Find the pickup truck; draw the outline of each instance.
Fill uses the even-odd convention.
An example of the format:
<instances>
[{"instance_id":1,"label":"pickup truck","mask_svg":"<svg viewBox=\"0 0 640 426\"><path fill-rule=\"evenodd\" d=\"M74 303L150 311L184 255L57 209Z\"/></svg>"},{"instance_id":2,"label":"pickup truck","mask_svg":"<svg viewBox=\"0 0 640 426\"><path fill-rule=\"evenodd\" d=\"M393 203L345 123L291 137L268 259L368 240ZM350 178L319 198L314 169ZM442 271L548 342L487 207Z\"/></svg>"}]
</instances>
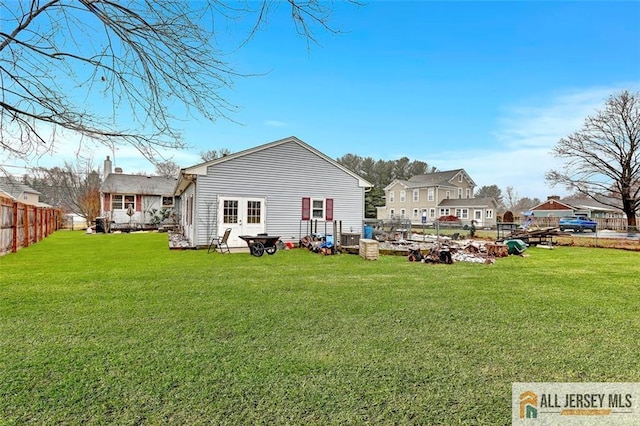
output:
<instances>
[{"instance_id":1,"label":"pickup truck","mask_svg":"<svg viewBox=\"0 0 640 426\"><path fill-rule=\"evenodd\" d=\"M593 231L591 232L596 232L597 222L583 216L571 216L567 217L562 217L559 221L559 227L561 231L565 231L567 229L571 229L576 232L582 232L587 229Z\"/></svg>"}]
</instances>

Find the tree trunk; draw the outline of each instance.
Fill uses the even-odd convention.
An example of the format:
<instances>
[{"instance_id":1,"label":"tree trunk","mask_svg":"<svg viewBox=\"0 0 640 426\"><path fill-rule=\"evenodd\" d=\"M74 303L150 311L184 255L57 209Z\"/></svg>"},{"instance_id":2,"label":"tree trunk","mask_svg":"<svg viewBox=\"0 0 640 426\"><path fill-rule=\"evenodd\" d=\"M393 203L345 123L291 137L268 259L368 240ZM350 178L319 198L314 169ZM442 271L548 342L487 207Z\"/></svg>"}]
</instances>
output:
<instances>
[{"instance_id":1,"label":"tree trunk","mask_svg":"<svg viewBox=\"0 0 640 426\"><path fill-rule=\"evenodd\" d=\"M628 211L630 212L625 212L627 216L627 221L628 225L627 227L627 231L631 233L635 233L639 230L637 229L636 216L636 212L634 211Z\"/></svg>"}]
</instances>

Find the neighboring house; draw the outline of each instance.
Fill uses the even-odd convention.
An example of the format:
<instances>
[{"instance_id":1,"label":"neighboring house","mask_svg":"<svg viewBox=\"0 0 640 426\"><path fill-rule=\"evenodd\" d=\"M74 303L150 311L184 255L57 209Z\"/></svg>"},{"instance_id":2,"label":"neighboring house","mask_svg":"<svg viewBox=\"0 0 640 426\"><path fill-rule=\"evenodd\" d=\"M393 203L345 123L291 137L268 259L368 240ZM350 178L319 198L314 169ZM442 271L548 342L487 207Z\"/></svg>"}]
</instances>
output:
<instances>
[{"instance_id":1,"label":"neighboring house","mask_svg":"<svg viewBox=\"0 0 640 426\"><path fill-rule=\"evenodd\" d=\"M47 206L39 202L40 192L35 190L27 185L20 182L14 178L7 176L2 176L0 179L0 191L1 191L7 194L16 201L26 204L40 206Z\"/></svg>"},{"instance_id":2,"label":"neighboring house","mask_svg":"<svg viewBox=\"0 0 640 426\"><path fill-rule=\"evenodd\" d=\"M470 224L474 219L477 226L486 227L496 225L497 202L492 198L474 198L475 183L463 169L452 170L413 176L408 180L395 180L385 187L385 206L378 207L377 219L409 219L412 224L421 224L424 216L427 222L432 223L442 216L457 216L463 224Z\"/></svg>"},{"instance_id":3,"label":"neighboring house","mask_svg":"<svg viewBox=\"0 0 640 426\"><path fill-rule=\"evenodd\" d=\"M594 219L601 218L627 218L621 209L617 209L606 205L589 198L581 198L573 197L561 199L559 196L549 196L546 201L533 207L531 210L536 217L557 217L581 215Z\"/></svg>"},{"instance_id":4,"label":"neighboring house","mask_svg":"<svg viewBox=\"0 0 640 426\"><path fill-rule=\"evenodd\" d=\"M158 218L162 210L173 210L175 203L174 193L177 179L158 176L150 176L123 174L120 168L115 168L115 173L111 173L111 162L108 156L104 166L105 177L100 189L101 197L101 214L104 218L108 218L116 227L133 225L140 227L154 223L154 217Z\"/></svg>"},{"instance_id":5,"label":"neighboring house","mask_svg":"<svg viewBox=\"0 0 640 426\"><path fill-rule=\"evenodd\" d=\"M227 227L232 229L228 243L230 247L246 247L246 243L238 236L264 233L274 236L280 236L283 242L297 242L305 235L310 220L316 222L318 233L332 233L334 221L341 224L343 232L362 232L364 215L364 196L371 184L299 139L293 136L183 169L179 178L176 194L179 198L181 225L185 236L193 247L207 246L213 236L222 235Z\"/></svg>"}]
</instances>

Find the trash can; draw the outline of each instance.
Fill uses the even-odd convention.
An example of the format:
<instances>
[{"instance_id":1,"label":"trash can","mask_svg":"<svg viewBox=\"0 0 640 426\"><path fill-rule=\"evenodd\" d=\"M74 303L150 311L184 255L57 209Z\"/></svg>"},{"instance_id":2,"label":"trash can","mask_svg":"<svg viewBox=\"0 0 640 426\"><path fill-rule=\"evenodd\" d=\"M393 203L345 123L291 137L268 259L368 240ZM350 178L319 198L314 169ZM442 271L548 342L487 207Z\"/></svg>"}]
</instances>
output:
<instances>
[{"instance_id":1,"label":"trash can","mask_svg":"<svg viewBox=\"0 0 640 426\"><path fill-rule=\"evenodd\" d=\"M508 246L508 253L511 255L520 254L526 250L526 245L522 240L518 239L512 239L510 240L506 240L505 239L504 244Z\"/></svg>"},{"instance_id":2,"label":"trash can","mask_svg":"<svg viewBox=\"0 0 640 426\"><path fill-rule=\"evenodd\" d=\"M105 218L103 217L96 217L95 221L96 225L96 232L105 233L106 233Z\"/></svg>"},{"instance_id":3,"label":"trash can","mask_svg":"<svg viewBox=\"0 0 640 426\"><path fill-rule=\"evenodd\" d=\"M369 225L365 225L364 228L364 239L373 239L373 227Z\"/></svg>"}]
</instances>

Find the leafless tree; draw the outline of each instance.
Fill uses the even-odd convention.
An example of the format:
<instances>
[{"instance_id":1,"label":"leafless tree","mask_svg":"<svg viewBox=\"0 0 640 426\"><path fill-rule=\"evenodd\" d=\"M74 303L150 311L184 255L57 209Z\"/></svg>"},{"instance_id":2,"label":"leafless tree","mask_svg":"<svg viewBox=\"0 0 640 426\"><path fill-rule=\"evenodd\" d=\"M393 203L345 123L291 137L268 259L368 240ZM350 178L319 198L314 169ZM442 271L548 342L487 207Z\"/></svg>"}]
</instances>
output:
<instances>
[{"instance_id":1,"label":"leafless tree","mask_svg":"<svg viewBox=\"0 0 640 426\"><path fill-rule=\"evenodd\" d=\"M180 132L174 125L176 118L203 116L210 120L227 117L236 109L225 93L236 77L249 74L237 72L228 62L228 54L250 40L269 17L288 7L295 30L312 43L319 31L335 31L328 25L333 3L317 1L259 1L203 0L195 1L173 0L154 1L78 0L27 0L0 2L0 150L17 158L30 159L52 149L61 132L82 142L88 139L111 147L132 146L152 161L167 148L185 148ZM250 22L234 46L221 48L217 41L222 30L236 25L241 20Z\"/></svg>"},{"instance_id":2,"label":"leafless tree","mask_svg":"<svg viewBox=\"0 0 640 426\"><path fill-rule=\"evenodd\" d=\"M505 207L509 210L514 211L520 199L520 198L517 191L515 190L513 186L507 186L505 192Z\"/></svg>"},{"instance_id":3,"label":"leafless tree","mask_svg":"<svg viewBox=\"0 0 640 426\"><path fill-rule=\"evenodd\" d=\"M629 231L637 231L636 217L640 203L640 92L634 93L623 91L608 98L603 109L586 118L582 128L559 141L552 152L555 156L564 159L564 168L560 170L551 170L546 175L546 179L553 185L562 185L569 190L615 208L620 208L626 214Z\"/></svg>"},{"instance_id":4,"label":"leafless tree","mask_svg":"<svg viewBox=\"0 0 640 426\"><path fill-rule=\"evenodd\" d=\"M25 183L42 193L43 201L61 209L64 213L77 213L86 219L87 223L91 223L100 213L100 186L101 180L99 170L93 167L89 159L86 163L77 162L73 164L66 162L63 167L57 167L47 168L41 167L33 169L31 174L24 177Z\"/></svg>"},{"instance_id":5,"label":"leafless tree","mask_svg":"<svg viewBox=\"0 0 640 426\"><path fill-rule=\"evenodd\" d=\"M227 155L231 154L231 150L224 148L223 148L219 150L214 149L205 151L202 151L200 154L201 159L205 162L207 162Z\"/></svg>"},{"instance_id":6,"label":"leafless tree","mask_svg":"<svg viewBox=\"0 0 640 426\"><path fill-rule=\"evenodd\" d=\"M176 178L179 176L181 168L176 162L168 160L168 161L161 162L156 164L155 171L157 176L170 177Z\"/></svg>"}]
</instances>

